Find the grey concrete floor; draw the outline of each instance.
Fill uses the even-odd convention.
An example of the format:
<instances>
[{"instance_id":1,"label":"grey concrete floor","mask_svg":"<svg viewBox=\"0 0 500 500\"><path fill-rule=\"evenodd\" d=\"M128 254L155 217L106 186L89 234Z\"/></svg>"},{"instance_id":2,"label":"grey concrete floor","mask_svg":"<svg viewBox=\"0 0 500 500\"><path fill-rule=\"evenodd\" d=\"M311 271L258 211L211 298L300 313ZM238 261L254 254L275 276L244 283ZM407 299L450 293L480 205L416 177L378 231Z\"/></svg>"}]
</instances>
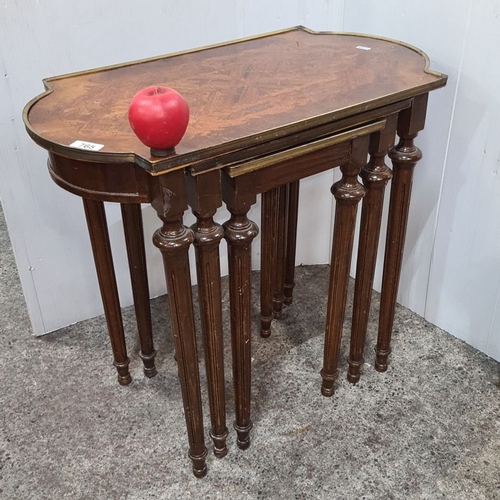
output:
<instances>
[{"instance_id":1,"label":"grey concrete floor","mask_svg":"<svg viewBox=\"0 0 500 500\"><path fill-rule=\"evenodd\" d=\"M252 446L244 452L236 448L234 431L229 434L229 453L223 460L208 454L208 476L200 480L191 474L180 394L164 296L152 301L158 373L154 379L146 379L142 374L132 308L123 311L134 382L123 388L117 384L103 316L88 320L43 337L33 338L2 213L0 221L0 498L11 499L393 499L500 499L500 419L499 364L402 307L398 307L390 368L384 375L374 371L372 350L376 333L377 296L370 325L365 369L360 383L354 386L345 381L347 341L343 343L338 388L333 398L321 397L319 390L328 266L297 267L297 283L294 304L287 309L268 340L259 337L256 322L253 340L253 417ZM233 421L230 356L227 349L228 422ZM254 292L254 318L258 315L257 296ZM203 397L206 402L205 380L202 376ZM229 347L228 325L224 337ZM227 294L224 303L227 318ZM208 415L205 420L208 436Z\"/></svg>"}]
</instances>

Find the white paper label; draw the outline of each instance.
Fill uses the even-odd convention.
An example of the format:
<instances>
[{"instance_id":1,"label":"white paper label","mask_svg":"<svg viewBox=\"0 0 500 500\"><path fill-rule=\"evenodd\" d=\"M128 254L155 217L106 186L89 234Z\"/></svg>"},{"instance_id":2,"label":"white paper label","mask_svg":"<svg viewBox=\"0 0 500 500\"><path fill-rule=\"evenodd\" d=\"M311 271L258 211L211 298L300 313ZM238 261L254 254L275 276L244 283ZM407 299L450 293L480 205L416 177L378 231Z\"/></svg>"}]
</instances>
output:
<instances>
[{"instance_id":1,"label":"white paper label","mask_svg":"<svg viewBox=\"0 0 500 500\"><path fill-rule=\"evenodd\" d=\"M104 145L100 144L78 140L74 142L69 146L76 148L89 151L98 151L104 147Z\"/></svg>"}]
</instances>

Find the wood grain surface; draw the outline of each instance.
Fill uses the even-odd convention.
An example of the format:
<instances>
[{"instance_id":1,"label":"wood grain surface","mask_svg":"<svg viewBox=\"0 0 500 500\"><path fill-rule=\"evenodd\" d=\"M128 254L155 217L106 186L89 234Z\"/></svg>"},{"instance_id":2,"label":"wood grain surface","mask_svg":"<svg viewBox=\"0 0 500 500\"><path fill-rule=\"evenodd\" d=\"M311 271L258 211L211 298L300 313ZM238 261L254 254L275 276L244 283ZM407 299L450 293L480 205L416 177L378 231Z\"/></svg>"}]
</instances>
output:
<instances>
[{"instance_id":1,"label":"wood grain surface","mask_svg":"<svg viewBox=\"0 0 500 500\"><path fill-rule=\"evenodd\" d=\"M397 42L349 34L315 33L299 27L229 44L48 79L44 82L48 90L26 106L24 118L28 131L35 141L44 147L65 156L120 162L133 161L152 171L161 171L187 165L200 159L258 144L323 124L443 86L446 82L445 76L427 70L428 58L420 51ZM182 93L189 105L191 117L187 132L173 155L166 158L151 158L149 151L134 135L128 123L127 112L130 100L138 90L151 85L166 85ZM105 145L99 152L88 152L68 147L77 139Z\"/></svg>"}]
</instances>

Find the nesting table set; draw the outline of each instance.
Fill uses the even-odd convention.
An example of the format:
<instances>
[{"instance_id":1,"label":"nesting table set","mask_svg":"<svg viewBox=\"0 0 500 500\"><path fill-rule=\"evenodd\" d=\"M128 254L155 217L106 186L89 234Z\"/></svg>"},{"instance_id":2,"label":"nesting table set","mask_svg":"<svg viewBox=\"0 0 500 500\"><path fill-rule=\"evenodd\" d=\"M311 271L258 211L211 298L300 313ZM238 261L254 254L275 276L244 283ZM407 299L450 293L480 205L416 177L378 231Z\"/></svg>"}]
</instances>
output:
<instances>
[{"instance_id":1,"label":"nesting table set","mask_svg":"<svg viewBox=\"0 0 500 500\"><path fill-rule=\"evenodd\" d=\"M348 374L349 382L359 381L382 216L384 189L392 177L375 366L378 371L386 371L399 280L414 167L422 155L413 140L424 127L428 93L446 84L446 76L429 70L427 57L421 51L400 42L349 33L318 33L299 27L200 49L43 80L47 91L27 104L24 111L25 126L32 139L49 152L48 168L55 183L83 199L102 298L119 382L124 385L130 383L129 365L103 202L121 203L144 372L147 377L156 374L140 203L151 203L162 223L152 239L163 255L170 311L193 470L197 478L206 474L206 454L188 252L191 245L195 247L201 317L214 452L219 458L227 453L219 245L224 238L228 244L231 332L236 430L240 449L250 444L251 345L250 295L251 287L251 244L259 230L246 214L262 193L261 336L269 336L272 318L280 318L282 306L292 302L299 189L300 179L339 166L342 176L330 189L336 201L321 390L326 397L334 393L358 203L362 201ZM151 85L168 85L183 95L189 105L191 117L186 134L171 155L157 157L133 134L127 119L128 106L136 91ZM213 218L224 202L231 217L222 227ZM197 219L192 229L183 225L183 215L189 206ZM392 172L384 160L388 154L392 162Z\"/></svg>"}]
</instances>

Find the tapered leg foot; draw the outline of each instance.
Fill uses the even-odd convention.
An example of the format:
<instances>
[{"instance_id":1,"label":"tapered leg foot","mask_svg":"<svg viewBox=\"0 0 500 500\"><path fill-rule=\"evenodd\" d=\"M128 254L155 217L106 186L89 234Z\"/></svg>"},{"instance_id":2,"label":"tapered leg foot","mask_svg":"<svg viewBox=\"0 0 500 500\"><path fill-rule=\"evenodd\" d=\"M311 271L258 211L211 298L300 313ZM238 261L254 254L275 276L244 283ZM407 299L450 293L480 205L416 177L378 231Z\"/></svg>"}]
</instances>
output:
<instances>
[{"instance_id":1,"label":"tapered leg foot","mask_svg":"<svg viewBox=\"0 0 500 500\"><path fill-rule=\"evenodd\" d=\"M375 367L376 371L380 372L384 372L387 371L388 367L388 358L391 352L391 348L387 350L376 350L376 356Z\"/></svg>"},{"instance_id":2,"label":"tapered leg foot","mask_svg":"<svg viewBox=\"0 0 500 500\"><path fill-rule=\"evenodd\" d=\"M149 378L153 378L157 373L157 371L154 360L156 355L156 351L154 349L151 354L145 355L142 351L138 354L143 361L144 367L143 366L144 375Z\"/></svg>"},{"instance_id":3,"label":"tapered leg foot","mask_svg":"<svg viewBox=\"0 0 500 500\"><path fill-rule=\"evenodd\" d=\"M129 365L130 361L128 358L125 362L121 363L119 363L115 361L113 364L115 367L117 371L118 375L118 380L119 384L124 386L128 385L132 382L132 378L129 372Z\"/></svg>"},{"instance_id":4,"label":"tapered leg foot","mask_svg":"<svg viewBox=\"0 0 500 500\"><path fill-rule=\"evenodd\" d=\"M348 358L349 367L347 375L347 379L350 383L354 384L358 382L360 378L360 369L361 367L364 363L363 359L359 360L353 360L350 358Z\"/></svg>"},{"instance_id":5,"label":"tapered leg foot","mask_svg":"<svg viewBox=\"0 0 500 500\"><path fill-rule=\"evenodd\" d=\"M282 311L281 309L277 311L273 311L273 318L276 319L281 319L282 315ZM282 307L283 306L283 302L282 301L278 307Z\"/></svg>"},{"instance_id":6,"label":"tapered leg foot","mask_svg":"<svg viewBox=\"0 0 500 500\"><path fill-rule=\"evenodd\" d=\"M250 444L250 432L253 426L253 425L250 421L250 424L246 426L242 427L238 426L235 422L234 427L237 433L237 445L241 450L245 450L249 448Z\"/></svg>"},{"instance_id":7,"label":"tapered leg foot","mask_svg":"<svg viewBox=\"0 0 500 500\"><path fill-rule=\"evenodd\" d=\"M197 478L201 478L205 477L207 473L206 458L208 451L205 448L205 452L200 455L194 455L189 452L189 457L191 460L193 465L192 467L193 473Z\"/></svg>"},{"instance_id":8,"label":"tapered leg foot","mask_svg":"<svg viewBox=\"0 0 500 500\"><path fill-rule=\"evenodd\" d=\"M321 394L326 397L330 397L333 396L335 388L335 383L338 377L338 372L331 374L325 373L323 369L320 373L323 380L321 390Z\"/></svg>"},{"instance_id":9,"label":"tapered leg foot","mask_svg":"<svg viewBox=\"0 0 500 500\"><path fill-rule=\"evenodd\" d=\"M260 318L261 326L260 333L261 337L266 338L268 338L271 334L271 325L273 317L274 316L269 316L265 317L261 315Z\"/></svg>"},{"instance_id":10,"label":"tapered leg foot","mask_svg":"<svg viewBox=\"0 0 500 500\"><path fill-rule=\"evenodd\" d=\"M226 430L223 434L217 435L210 431L210 436L213 442L214 448L214 455L218 458L222 458L227 455L228 451L227 447L226 442L229 432Z\"/></svg>"}]
</instances>

